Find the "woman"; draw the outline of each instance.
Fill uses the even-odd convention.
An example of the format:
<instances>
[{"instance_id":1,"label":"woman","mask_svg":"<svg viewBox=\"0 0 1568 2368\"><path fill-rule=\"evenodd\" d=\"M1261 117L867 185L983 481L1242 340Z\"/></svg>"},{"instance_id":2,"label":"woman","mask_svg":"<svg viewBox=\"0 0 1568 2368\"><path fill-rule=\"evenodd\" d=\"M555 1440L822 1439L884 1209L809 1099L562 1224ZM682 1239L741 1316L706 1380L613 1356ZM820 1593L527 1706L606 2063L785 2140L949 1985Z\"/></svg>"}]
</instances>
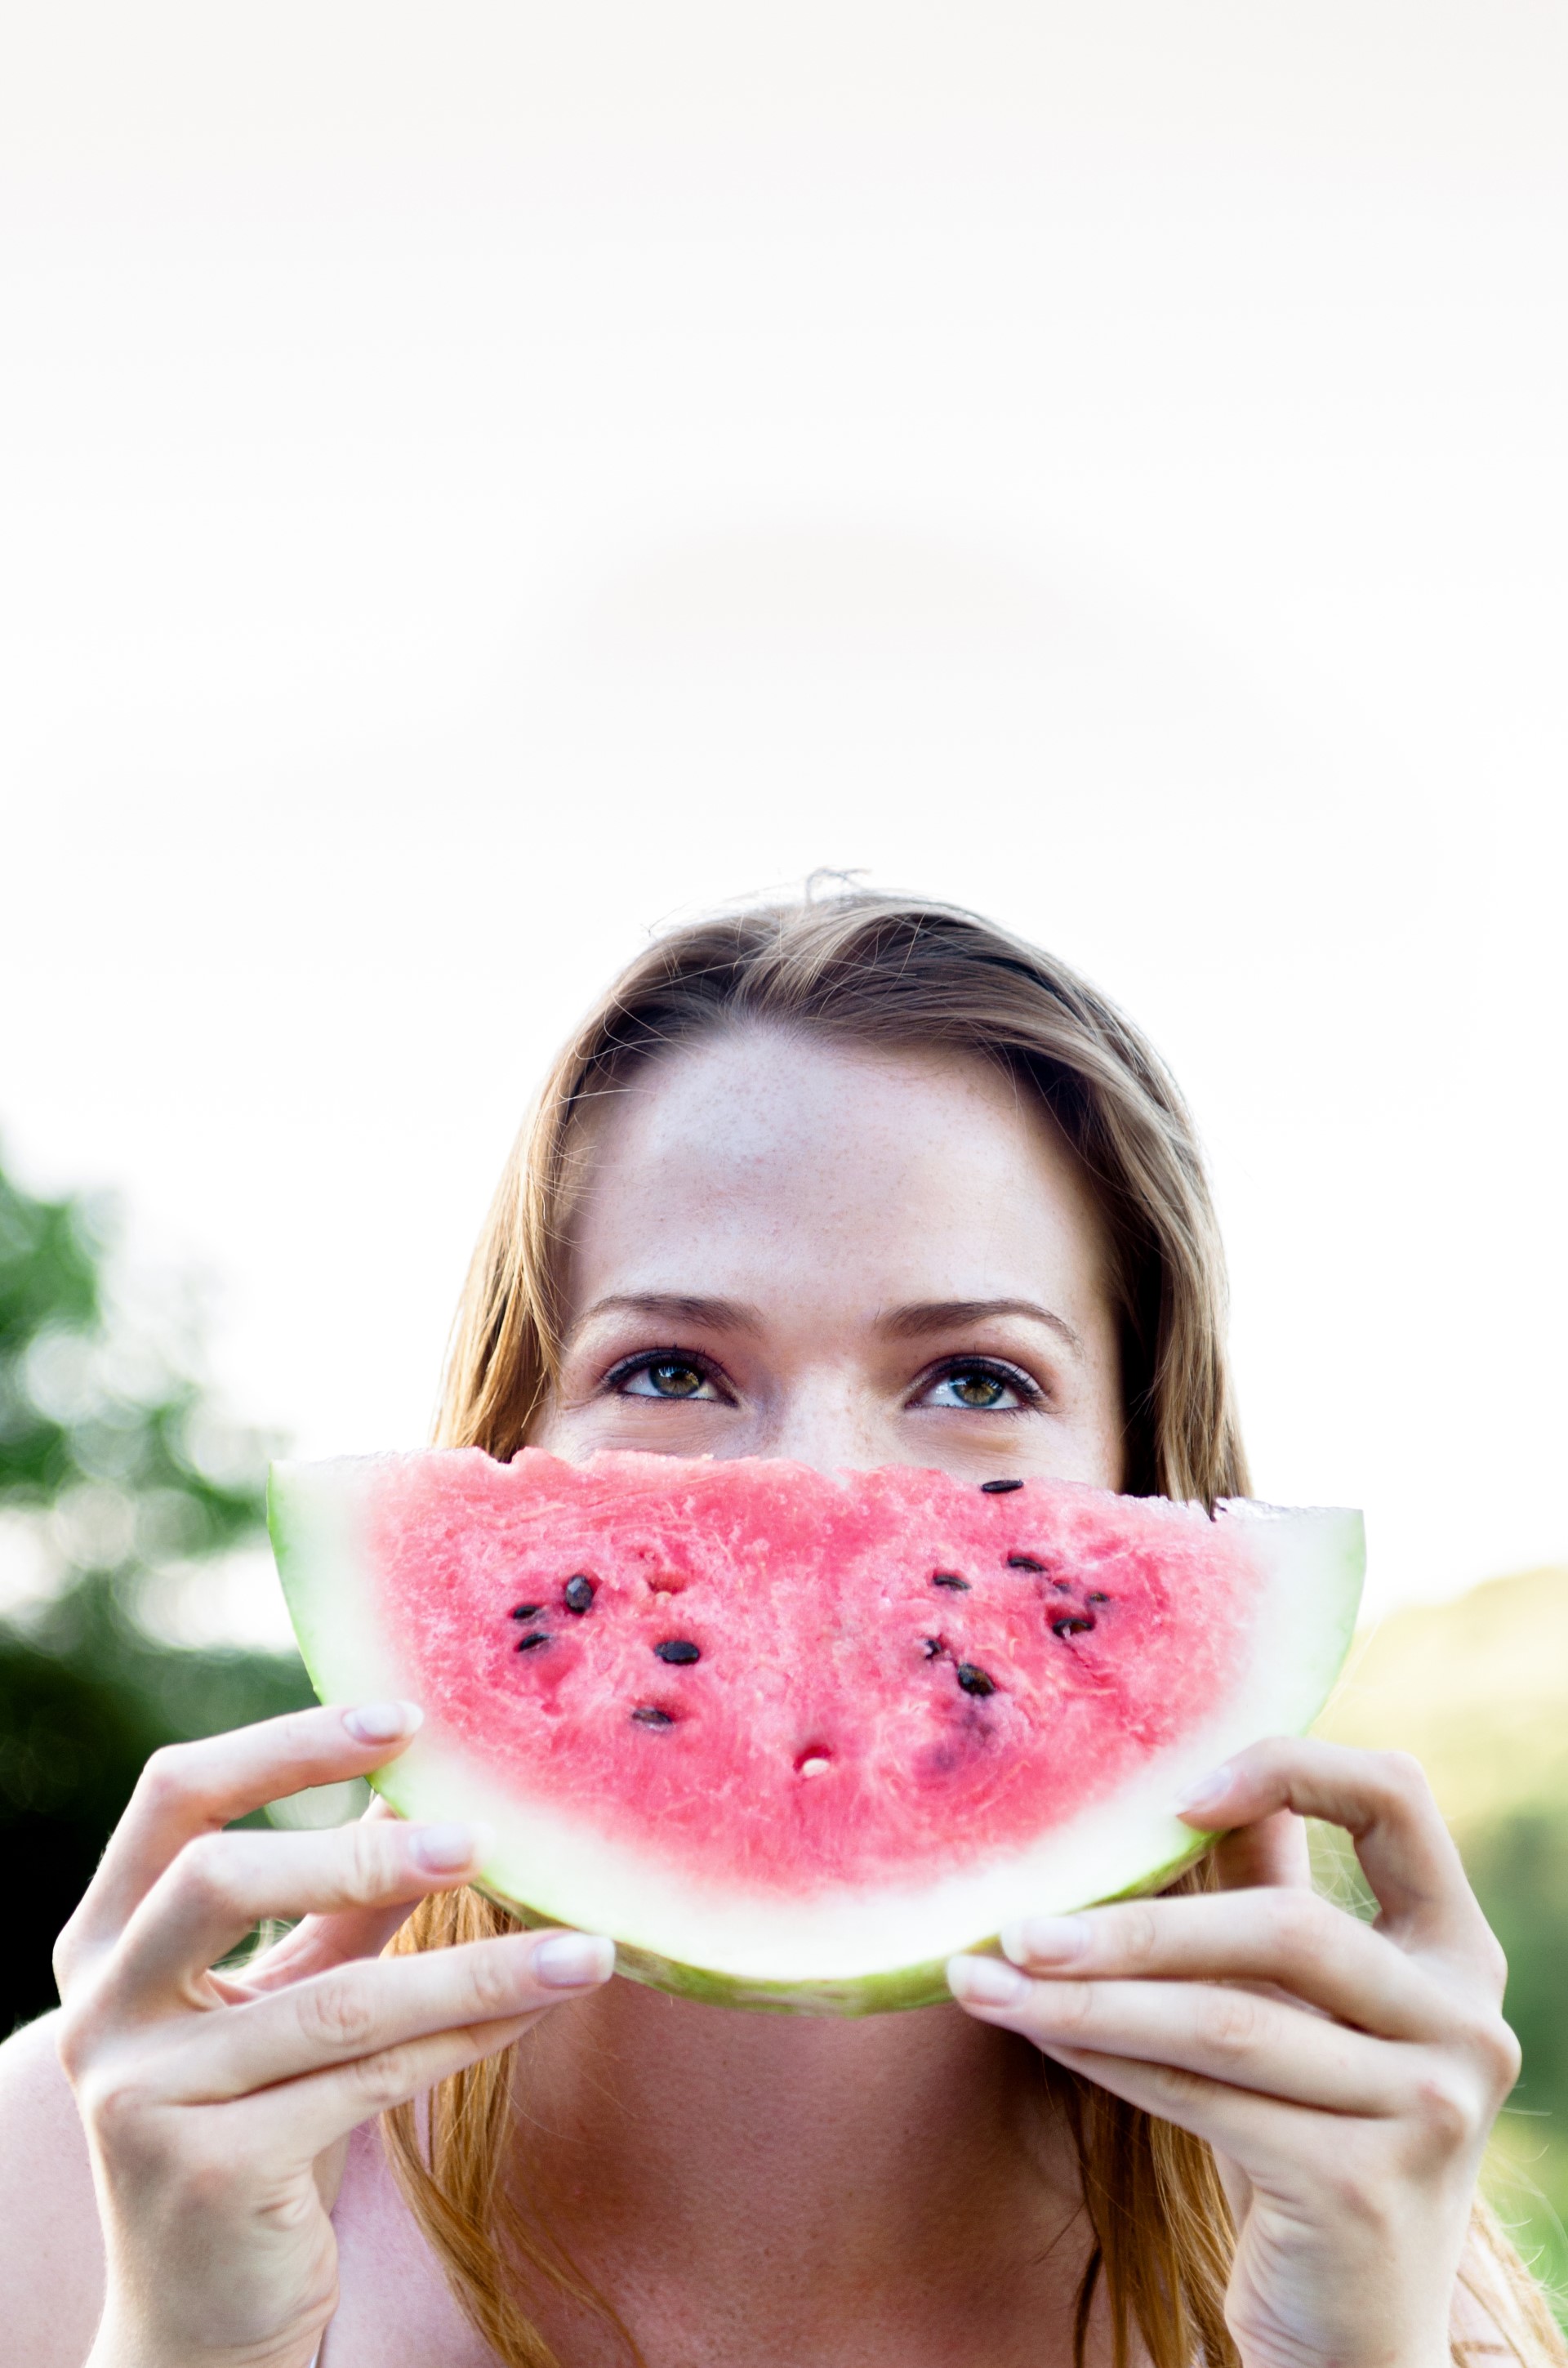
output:
<instances>
[{"instance_id":1,"label":"woman","mask_svg":"<svg viewBox=\"0 0 1568 2368\"><path fill-rule=\"evenodd\" d=\"M594 1935L526 1936L467 1886L483 1835L370 1818L335 1834L222 1833L229 1819L290 1790L362 1773L403 1747L417 1710L385 1704L321 1710L156 1757L58 1951L63 2009L6 2051L0 2219L9 2333L28 2368L480 2368L483 2362L660 2368L1067 2368L1067 2362L1437 2368L1454 2344L1562 2362L1540 2297L1473 2194L1482 2146L1518 2062L1499 2011L1504 1968L1417 1769L1400 1759L1285 1740L1246 1751L1191 1799L1193 1822L1233 1830L1171 1895L1006 1934L1010 1961L956 1959L951 2008L849 2023L725 2013L609 1979L612 1949ZM1059 963L963 913L854 894L678 929L631 965L562 1059L494 1204L459 1321L440 1435L446 1444L796 1456L825 1467L908 1462L974 1478L1028 1473L1208 1499L1246 1488L1224 1364L1221 1256L1189 1121L1161 1065L1129 1024ZM1370 1930L1311 1894L1302 1816L1346 1827L1383 1912ZM243 1971L210 1972L257 1921L305 1919Z\"/></svg>"}]
</instances>

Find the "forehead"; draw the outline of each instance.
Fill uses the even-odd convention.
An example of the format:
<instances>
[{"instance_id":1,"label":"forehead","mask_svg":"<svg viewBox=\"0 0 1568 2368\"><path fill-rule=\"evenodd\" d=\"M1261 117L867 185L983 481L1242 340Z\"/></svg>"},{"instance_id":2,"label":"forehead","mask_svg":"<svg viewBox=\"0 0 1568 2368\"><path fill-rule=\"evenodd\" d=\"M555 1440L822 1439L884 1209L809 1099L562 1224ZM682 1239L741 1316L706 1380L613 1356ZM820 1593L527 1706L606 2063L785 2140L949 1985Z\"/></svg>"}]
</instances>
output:
<instances>
[{"instance_id":1,"label":"forehead","mask_svg":"<svg viewBox=\"0 0 1568 2368\"><path fill-rule=\"evenodd\" d=\"M1097 1291L1104 1262L1099 1211L1072 1152L1037 1098L975 1055L842 1043L756 1026L710 1037L645 1065L600 1103L580 1131L570 1233L570 1298L628 1287L631 1269L638 1289L738 1292L755 1299L770 1276L801 1290L814 1273L852 1274L857 1298L986 1297L1048 1284Z\"/></svg>"}]
</instances>

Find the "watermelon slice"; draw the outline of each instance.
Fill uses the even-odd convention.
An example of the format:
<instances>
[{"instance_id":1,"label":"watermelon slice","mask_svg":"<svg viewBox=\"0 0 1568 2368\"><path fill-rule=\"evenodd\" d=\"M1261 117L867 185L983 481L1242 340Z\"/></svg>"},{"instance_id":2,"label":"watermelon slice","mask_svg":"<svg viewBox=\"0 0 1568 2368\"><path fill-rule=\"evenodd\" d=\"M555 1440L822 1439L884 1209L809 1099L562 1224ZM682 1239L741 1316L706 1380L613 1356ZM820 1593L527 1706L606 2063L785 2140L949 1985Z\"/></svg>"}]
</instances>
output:
<instances>
[{"instance_id":1,"label":"watermelon slice","mask_svg":"<svg viewBox=\"0 0 1568 2368\"><path fill-rule=\"evenodd\" d=\"M944 1998L943 1962L1027 1910L1061 1911L1169 1880L1203 1845L1173 1805L1196 1775L1259 1736L1304 1728L1327 1697L1351 1635L1364 1560L1359 1515L1229 1503L1218 1511L1031 1479L974 1484L908 1466L828 1474L793 1463L601 1453L579 1466L529 1449L507 1465L469 1450L275 1466L270 1498L274 1545L301 1649L324 1699L411 1698L426 1713L415 1744L373 1781L404 1816L486 1818L497 1831L483 1886L535 1922L569 1922L614 1936L622 1969L670 1989L721 2002L859 2013Z\"/></svg>"}]
</instances>

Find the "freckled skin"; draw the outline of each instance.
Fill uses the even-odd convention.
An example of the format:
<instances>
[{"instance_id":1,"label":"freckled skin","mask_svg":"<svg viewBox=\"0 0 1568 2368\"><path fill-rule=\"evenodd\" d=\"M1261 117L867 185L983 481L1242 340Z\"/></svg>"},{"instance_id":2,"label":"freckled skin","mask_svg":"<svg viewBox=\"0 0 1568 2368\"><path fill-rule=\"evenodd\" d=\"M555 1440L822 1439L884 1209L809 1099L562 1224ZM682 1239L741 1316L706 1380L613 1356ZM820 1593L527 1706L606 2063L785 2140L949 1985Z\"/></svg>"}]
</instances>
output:
<instances>
[{"instance_id":1,"label":"freckled skin","mask_svg":"<svg viewBox=\"0 0 1568 2368\"><path fill-rule=\"evenodd\" d=\"M571 1228L566 1297L574 1322L558 1390L532 1441L577 1459L600 1447L795 1457L824 1468L913 1462L982 1481L1006 1468L1115 1487L1122 1474L1119 1362L1099 1215L1072 1154L1045 1115L981 1064L925 1053L871 1053L753 1030L683 1050L640 1074L595 1118ZM985 1354L1019 1365L1041 1392L1039 1405L1005 1414L915 1399L913 1386L937 1358ZM709 1351L722 1367L729 1395L675 1403L603 1392L605 1372L638 1348ZM888 1338L878 1318L901 1306L1030 1300L1062 1320L1074 1340L1032 1316L1007 1315L952 1324L916 1339ZM665 1317L661 1328L629 1312L591 1313L605 1298L664 1293L736 1303L756 1314L752 1328Z\"/></svg>"}]
</instances>

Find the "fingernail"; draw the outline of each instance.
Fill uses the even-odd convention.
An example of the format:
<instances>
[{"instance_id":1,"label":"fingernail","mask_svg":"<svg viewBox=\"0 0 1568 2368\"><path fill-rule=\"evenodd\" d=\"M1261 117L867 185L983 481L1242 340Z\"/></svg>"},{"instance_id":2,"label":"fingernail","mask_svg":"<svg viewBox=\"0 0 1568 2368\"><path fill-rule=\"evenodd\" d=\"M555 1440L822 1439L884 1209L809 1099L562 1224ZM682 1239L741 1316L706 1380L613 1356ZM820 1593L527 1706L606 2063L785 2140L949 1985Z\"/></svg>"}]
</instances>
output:
<instances>
[{"instance_id":1,"label":"fingernail","mask_svg":"<svg viewBox=\"0 0 1568 2368\"><path fill-rule=\"evenodd\" d=\"M955 1998L962 2003L990 2006L1014 2005L1022 1998L1028 1987L1024 1975L994 1958L960 1955L949 1961L947 1970L949 1984Z\"/></svg>"},{"instance_id":2,"label":"fingernail","mask_svg":"<svg viewBox=\"0 0 1568 2368\"><path fill-rule=\"evenodd\" d=\"M1016 1964L1060 1964L1084 1956L1091 1936L1089 1927L1083 1918L1036 1916L1005 1926L1000 1937L1005 1954Z\"/></svg>"},{"instance_id":3,"label":"fingernail","mask_svg":"<svg viewBox=\"0 0 1568 2368\"><path fill-rule=\"evenodd\" d=\"M595 1986L608 1979L614 1968L615 1952L614 1941L603 1937L574 1933L563 1933L545 1938L534 1950L531 1965L536 1978L542 1986L564 1989Z\"/></svg>"},{"instance_id":4,"label":"fingernail","mask_svg":"<svg viewBox=\"0 0 1568 2368\"><path fill-rule=\"evenodd\" d=\"M1202 1774L1181 1793L1176 1805L1179 1813L1207 1812L1218 1806L1231 1791L1233 1780L1230 1768L1221 1767Z\"/></svg>"},{"instance_id":5,"label":"fingernail","mask_svg":"<svg viewBox=\"0 0 1568 2368\"><path fill-rule=\"evenodd\" d=\"M343 1713L343 1723L348 1733L358 1742L369 1744L391 1743L414 1734L423 1723L424 1713L415 1703L403 1702L384 1702L358 1705Z\"/></svg>"},{"instance_id":6,"label":"fingernail","mask_svg":"<svg viewBox=\"0 0 1568 2368\"><path fill-rule=\"evenodd\" d=\"M428 1872L436 1873L456 1873L483 1859L494 1839L493 1828L483 1824L438 1823L414 1829L410 1837L410 1851L417 1864Z\"/></svg>"}]
</instances>

